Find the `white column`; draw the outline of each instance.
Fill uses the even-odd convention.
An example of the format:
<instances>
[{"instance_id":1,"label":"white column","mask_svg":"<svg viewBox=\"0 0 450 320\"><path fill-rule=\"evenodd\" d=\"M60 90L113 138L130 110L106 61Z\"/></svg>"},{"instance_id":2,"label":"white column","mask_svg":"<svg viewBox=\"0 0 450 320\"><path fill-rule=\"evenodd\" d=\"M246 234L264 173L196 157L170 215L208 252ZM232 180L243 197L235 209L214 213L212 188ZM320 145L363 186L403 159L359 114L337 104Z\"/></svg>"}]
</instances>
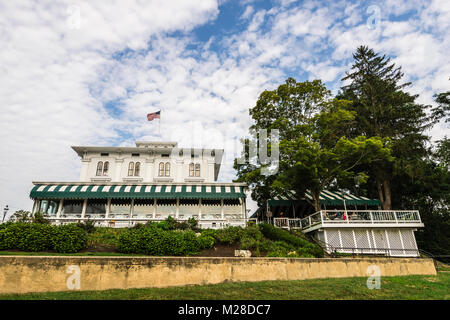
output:
<instances>
[{"instance_id":1,"label":"white column","mask_svg":"<svg viewBox=\"0 0 450 320\"><path fill-rule=\"evenodd\" d=\"M155 197L154 202L153 208L154 206L153 214L152 218L155 219L156 215L157 207L157 200Z\"/></svg>"},{"instance_id":2,"label":"white column","mask_svg":"<svg viewBox=\"0 0 450 320\"><path fill-rule=\"evenodd\" d=\"M202 215L201 211L203 210L201 210L202 204L202 199L199 199L199 209L198 216L200 221L202 219Z\"/></svg>"},{"instance_id":3,"label":"white column","mask_svg":"<svg viewBox=\"0 0 450 320\"><path fill-rule=\"evenodd\" d=\"M134 199L131 199L130 214L129 218L132 218L133 217L134 209Z\"/></svg>"},{"instance_id":4,"label":"white column","mask_svg":"<svg viewBox=\"0 0 450 320\"><path fill-rule=\"evenodd\" d=\"M84 218L85 216L86 209L87 205L87 199L85 199L83 203L82 213L81 214L81 218Z\"/></svg>"},{"instance_id":5,"label":"white column","mask_svg":"<svg viewBox=\"0 0 450 320\"><path fill-rule=\"evenodd\" d=\"M36 199L34 202L33 206L33 210L32 212L33 214L37 212L38 211L39 203L40 200Z\"/></svg>"},{"instance_id":6,"label":"white column","mask_svg":"<svg viewBox=\"0 0 450 320\"><path fill-rule=\"evenodd\" d=\"M59 218L62 211L63 205L63 199L61 199L59 203L58 210L57 209L56 217Z\"/></svg>"},{"instance_id":7,"label":"white column","mask_svg":"<svg viewBox=\"0 0 450 320\"><path fill-rule=\"evenodd\" d=\"M177 198L176 201L176 214L175 218L178 219L179 217L179 198Z\"/></svg>"},{"instance_id":8,"label":"white column","mask_svg":"<svg viewBox=\"0 0 450 320\"><path fill-rule=\"evenodd\" d=\"M225 200L221 199L221 219L224 219L224 201Z\"/></svg>"},{"instance_id":9,"label":"white column","mask_svg":"<svg viewBox=\"0 0 450 320\"><path fill-rule=\"evenodd\" d=\"M105 218L108 218L109 216L111 204L111 199L107 199L106 211Z\"/></svg>"}]
</instances>

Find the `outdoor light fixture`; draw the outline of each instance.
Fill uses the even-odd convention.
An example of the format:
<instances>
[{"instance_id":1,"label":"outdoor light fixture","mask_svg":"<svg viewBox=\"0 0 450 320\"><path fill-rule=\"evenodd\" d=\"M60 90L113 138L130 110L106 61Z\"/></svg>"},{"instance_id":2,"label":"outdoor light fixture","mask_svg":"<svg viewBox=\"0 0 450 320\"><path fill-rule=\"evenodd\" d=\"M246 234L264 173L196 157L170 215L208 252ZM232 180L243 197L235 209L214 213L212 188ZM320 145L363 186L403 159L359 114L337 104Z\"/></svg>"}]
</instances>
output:
<instances>
[{"instance_id":1,"label":"outdoor light fixture","mask_svg":"<svg viewBox=\"0 0 450 320\"><path fill-rule=\"evenodd\" d=\"M4 213L3 217L2 222L4 222L4 220L8 211L9 211L9 208L7 204L4 209Z\"/></svg>"}]
</instances>

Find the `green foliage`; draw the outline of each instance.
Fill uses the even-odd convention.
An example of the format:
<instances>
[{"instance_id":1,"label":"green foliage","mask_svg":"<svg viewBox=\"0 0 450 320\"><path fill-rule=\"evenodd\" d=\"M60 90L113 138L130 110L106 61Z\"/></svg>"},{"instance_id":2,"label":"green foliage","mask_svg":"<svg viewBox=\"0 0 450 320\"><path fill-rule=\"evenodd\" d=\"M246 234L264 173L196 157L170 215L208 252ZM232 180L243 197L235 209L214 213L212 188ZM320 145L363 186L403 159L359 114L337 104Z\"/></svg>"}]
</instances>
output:
<instances>
[{"instance_id":1,"label":"green foliage","mask_svg":"<svg viewBox=\"0 0 450 320\"><path fill-rule=\"evenodd\" d=\"M87 235L85 231L74 224L59 226L52 226L47 224L37 223L14 222L0 229L0 250L6 250L13 249L31 252L37 252L51 250L61 253L71 253L87 248Z\"/></svg>"},{"instance_id":2,"label":"green foliage","mask_svg":"<svg viewBox=\"0 0 450 320\"><path fill-rule=\"evenodd\" d=\"M364 172L354 170L357 165L366 164L381 161L392 161L389 139L383 139L379 137L366 138L363 134L350 137L355 121L355 112L347 109L352 102L344 99L333 99L329 91L321 81L313 81L297 82L290 77L274 91L264 91L260 96L255 106L249 111L255 123L250 129L252 140L256 140L255 131L260 129L279 130L280 136L279 148L280 154L278 171L268 176L262 174L262 170L268 168L270 164L251 162L240 164L236 159L234 167L237 171L238 181L246 182L251 186L253 199L257 201L260 206L264 206L267 199L277 193L282 193L289 190L294 190L300 195L307 189L311 190L313 201L312 205L319 211L319 194L325 188L330 186L337 180L353 178L358 178L362 184L368 178ZM242 157L249 158L250 154L250 146L244 145ZM269 150L273 147L269 137L267 141Z\"/></svg>"},{"instance_id":3,"label":"green foliage","mask_svg":"<svg viewBox=\"0 0 450 320\"><path fill-rule=\"evenodd\" d=\"M41 224L45 224L49 225L50 223L51 222L47 219L46 218L44 214L40 212L37 212L32 215L31 216L31 222Z\"/></svg>"},{"instance_id":4,"label":"green foliage","mask_svg":"<svg viewBox=\"0 0 450 320\"><path fill-rule=\"evenodd\" d=\"M91 220L85 220L85 221L77 223L77 226L84 230L88 233L92 233L95 232L95 222Z\"/></svg>"},{"instance_id":5,"label":"green foliage","mask_svg":"<svg viewBox=\"0 0 450 320\"><path fill-rule=\"evenodd\" d=\"M22 210L18 210L10 217L10 221L13 222L21 222L25 223L27 222L31 222L32 218L32 214L28 211Z\"/></svg>"},{"instance_id":6,"label":"green foliage","mask_svg":"<svg viewBox=\"0 0 450 320\"><path fill-rule=\"evenodd\" d=\"M280 248L276 249L272 248L273 251L285 253L288 251L296 251L298 255L304 257L308 256L315 257L323 257L323 250L317 245L312 243L305 239L290 233L287 231L277 228L270 224L264 224L259 225L262 233L266 238L276 242L275 243Z\"/></svg>"},{"instance_id":7,"label":"green foliage","mask_svg":"<svg viewBox=\"0 0 450 320\"><path fill-rule=\"evenodd\" d=\"M188 255L196 253L202 248L194 232L189 230L185 231L164 229L160 227L161 223L157 225L150 225L136 229L128 229L122 233L119 237L117 245L117 251L124 253L136 253L157 256L165 256L163 255L173 256Z\"/></svg>"},{"instance_id":8,"label":"green foliage","mask_svg":"<svg viewBox=\"0 0 450 320\"><path fill-rule=\"evenodd\" d=\"M75 224L66 224L68 225L53 226L51 241L53 248L56 252L63 253L74 253L87 248L88 240L87 232L83 229L79 227Z\"/></svg>"},{"instance_id":9,"label":"green foliage","mask_svg":"<svg viewBox=\"0 0 450 320\"><path fill-rule=\"evenodd\" d=\"M198 245L200 250L208 249L212 248L214 246L215 242L215 238L209 235L207 235L201 234L197 239Z\"/></svg>"},{"instance_id":10,"label":"green foliage","mask_svg":"<svg viewBox=\"0 0 450 320\"><path fill-rule=\"evenodd\" d=\"M117 247L118 241L120 234L124 232L127 229L121 228L96 227L94 232L88 234L88 248L107 247L114 249ZM139 226L143 226L142 224Z\"/></svg>"},{"instance_id":11,"label":"green foliage","mask_svg":"<svg viewBox=\"0 0 450 320\"><path fill-rule=\"evenodd\" d=\"M242 236L244 228L240 227L231 227L233 226L217 230L215 234L215 238L218 243L222 244L226 244L230 245L239 241Z\"/></svg>"}]
</instances>

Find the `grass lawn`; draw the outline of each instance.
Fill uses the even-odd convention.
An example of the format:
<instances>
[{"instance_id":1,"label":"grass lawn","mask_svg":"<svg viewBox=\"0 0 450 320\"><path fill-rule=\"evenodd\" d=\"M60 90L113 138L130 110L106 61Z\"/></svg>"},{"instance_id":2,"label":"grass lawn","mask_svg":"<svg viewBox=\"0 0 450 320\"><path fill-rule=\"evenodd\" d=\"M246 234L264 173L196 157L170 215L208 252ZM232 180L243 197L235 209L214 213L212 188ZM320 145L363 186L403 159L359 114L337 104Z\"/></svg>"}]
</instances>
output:
<instances>
[{"instance_id":1,"label":"grass lawn","mask_svg":"<svg viewBox=\"0 0 450 320\"><path fill-rule=\"evenodd\" d=\"M39 293L16 295L0 295L0 299L52 299L56 300L65 299L133 299L172 299L176 300L199 299L213 300L228 299L236 300L271 299L275 300L306 299L422 299L443 299L450 300L450 273L440 273L436 276L419 276L385 277L381 278L381 289L369 290L366 286L366 278L319 279L296 281L271 281L257 282L227 283L212 285L201 285L178 287L96 291L74 292Z\"/></svg>"}]
</instances>

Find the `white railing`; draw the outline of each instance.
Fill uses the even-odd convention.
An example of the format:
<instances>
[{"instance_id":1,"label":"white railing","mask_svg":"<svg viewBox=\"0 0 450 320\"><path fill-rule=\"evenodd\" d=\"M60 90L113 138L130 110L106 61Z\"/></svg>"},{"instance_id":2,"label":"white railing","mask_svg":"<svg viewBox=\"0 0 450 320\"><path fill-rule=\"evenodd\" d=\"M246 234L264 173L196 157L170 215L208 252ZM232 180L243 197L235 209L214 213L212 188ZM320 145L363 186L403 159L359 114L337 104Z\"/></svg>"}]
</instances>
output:
<instances>
[{"instance_id":1,"label":"white railing","mask_svg":"<svg viewBox=\"0 0 450 320\"><path fill-rule=\"evenodd\" d=\"M338 224L342 225L349 224L398 224L421 223L420 213L416 210L322 210L302 219L301 220L301 229L307 229L319 224Z\"/></svg>"},{"instance_id":2,"label":"white railing","mask_svg":"<svg viewBox=\"0 0 450 320\"><path fill-rule=\"evenodd\" d=\"M126 215L116 215L112 217L107 218L103 215L96 217L90 216L81 218L81 216L75 215L70 215L63 217L45 217L55 224L64 224L91 221L97 226L110 227L130 227L139 223L156 222L160 222L165 220L165 218L132 217L126 217ZM240 226L245 227L248 222L258 223L257 218L245 219L223 219L219 218L209 219L204 218L200 219L196 219L199 227L204 228L221 228L229 226ZM172 217L179 222L187 222L189 218L178 218Z\"/></svg>"}]
</instances>

